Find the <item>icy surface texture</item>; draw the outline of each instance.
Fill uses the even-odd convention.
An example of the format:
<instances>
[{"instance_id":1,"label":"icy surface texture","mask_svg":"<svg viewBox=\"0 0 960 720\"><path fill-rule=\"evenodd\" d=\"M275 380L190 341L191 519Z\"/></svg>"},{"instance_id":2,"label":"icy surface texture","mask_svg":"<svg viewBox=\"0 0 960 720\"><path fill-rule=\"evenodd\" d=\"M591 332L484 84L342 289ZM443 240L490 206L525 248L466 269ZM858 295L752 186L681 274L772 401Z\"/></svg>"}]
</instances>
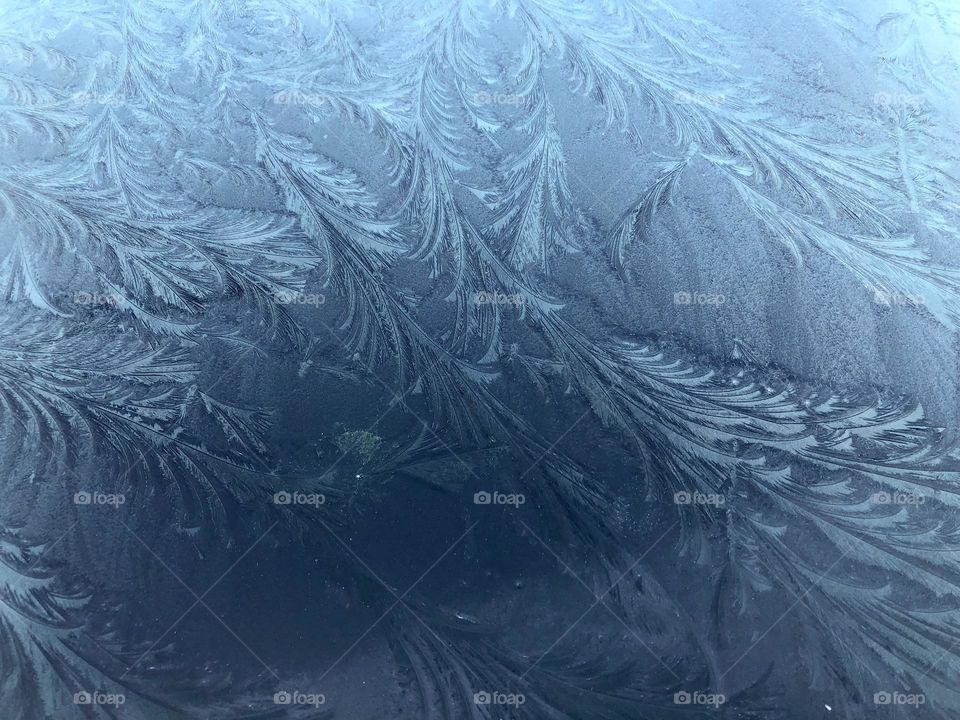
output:
<instances>
[{"instance_id":1,"label":"icy surface texture","mask_svg":"<svg viewBox=\"0 0 960 720\"><path fill-rule=\"evenodd\" d=\"M701 3L694 0L460 0L401 2L290 0L8 0L0 9L0 716L14 720L248 718L623 720L681 718L956 718L960 712L960 482L956 335L960 327L960 9L954 1Z\"/></svg>"}]
</instances>

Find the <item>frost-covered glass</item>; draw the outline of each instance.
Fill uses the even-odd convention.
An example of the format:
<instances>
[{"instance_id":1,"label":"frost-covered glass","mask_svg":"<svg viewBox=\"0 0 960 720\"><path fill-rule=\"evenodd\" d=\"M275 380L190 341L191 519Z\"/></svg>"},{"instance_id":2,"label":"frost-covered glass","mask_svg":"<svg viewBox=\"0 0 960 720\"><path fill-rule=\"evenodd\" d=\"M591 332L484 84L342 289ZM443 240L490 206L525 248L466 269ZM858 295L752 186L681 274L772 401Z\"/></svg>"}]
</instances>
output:
<instances>
[{"instance_id":1,"label":"frost-covered glass","mask_svg":"<svg viewBox=\"0 0 960 720\"><path fill-rule=\"evenodd\" d=\"M0 6L0 690L3 720L254 718L616 720L701 718L956 718L960 712L960 486L957 337L960 321L959 6L949 1L725 3L690 0L8 0Z\"/></svg>"}]
</instances>

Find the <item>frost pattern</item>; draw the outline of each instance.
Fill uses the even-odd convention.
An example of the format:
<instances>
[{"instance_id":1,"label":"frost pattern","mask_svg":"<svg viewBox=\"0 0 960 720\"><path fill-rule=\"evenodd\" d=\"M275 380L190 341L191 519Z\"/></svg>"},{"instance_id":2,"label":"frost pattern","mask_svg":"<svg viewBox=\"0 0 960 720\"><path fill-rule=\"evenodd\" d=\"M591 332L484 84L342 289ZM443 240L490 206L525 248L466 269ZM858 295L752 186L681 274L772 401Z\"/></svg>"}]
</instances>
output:
<instances>
[{"instance_id":1,"label":"frost pattern","mask_svg":"<svg viewBox=\"0 0 960 720\"><path fill-rule=\"evenodd\" d=\"M659 0L383 3L302 3L295 0L126 1L88 5L14 3L0 15L0 48L10 67L1 73L0 138L11 161L0 168L2 339L0 343L0 418L8 489L19 502L59 507L34 481L73 487L94 469L145 518L158 507L201 557L273 527L305 544L353 527L353 514L271 505L272 494L292 486L350 506L369 506L401 476L456 494L448 462L455 457L460 476L509 457L517 489L537 499L531 535L550 538L557 560L601 594L615 621L650 652L641 659L573 635L537 645L418 593L403 601L343 544L330 544L331 567L349 566L349 591L386 616L400 601L410 605L378 627L423 717L489 717L473 695L484 686L526 695L517 717L644 717L675 711L672 694L687 687L724 693L743 718L792 714L776 682L799 682L792 668L741 663L753 648L724 635L759 621L768 598L786 598L809 682L851 717L873 717L873 693L910 687L927 694L931 717L952 717L959 706L952 680L960 668L956 441L903 393L807 378L742 351L727 359L687 337L619 321L597 295L630 290L639 251L709 178L741 225L754 225L776 262L798 274L811 261L839 269L846 283L884 301L950 338L960 323L960 271L950 259L958 238L956 131L944 109L955 98L957 11L930 3L877 17L808 0L797 14L871 67L881 88L844 131L862 144L834 140L829 123L802 125L732 58L752 40ZM47 571L11 509L4 521L0 663L14 668L0 693L25 718L112 710L62 705L78 689L113 683L137 698L122 717L188 716L202 706L207 717L272 717L285 709L270 704L275 678L194 676L188 657L153 661L171 649L129 626L102 626L110 601L130 609L134 598L100 599L69 542ZM246 382L279 397L288 389L264 372L294 358L296 384L335 378L342 393L381 392L414 429L360 458L347 447L334 464L286 460L270 425L296 410L231 396L229 374L249 365L264 374ZM607 214L585 199L575 178L577 113L587 113L583 136L621 144L642 162L644 180L626 174L627 205ZM532 396L591 425L633 479L631 513L659 518L646 535L619 515L619 486L547 425ZM710 589L711 623L697 621L670 568L626 550L660 535ZM724 498L723 506L671 503L677 492ZM347 456L357 465L354 488L333 470ZM925 500L904 506L877 501L897 494ZM53 532L31 513L31 536ZM152 671L159 667L192 680L181 684Z\"/></svg>"}]
</instances>

